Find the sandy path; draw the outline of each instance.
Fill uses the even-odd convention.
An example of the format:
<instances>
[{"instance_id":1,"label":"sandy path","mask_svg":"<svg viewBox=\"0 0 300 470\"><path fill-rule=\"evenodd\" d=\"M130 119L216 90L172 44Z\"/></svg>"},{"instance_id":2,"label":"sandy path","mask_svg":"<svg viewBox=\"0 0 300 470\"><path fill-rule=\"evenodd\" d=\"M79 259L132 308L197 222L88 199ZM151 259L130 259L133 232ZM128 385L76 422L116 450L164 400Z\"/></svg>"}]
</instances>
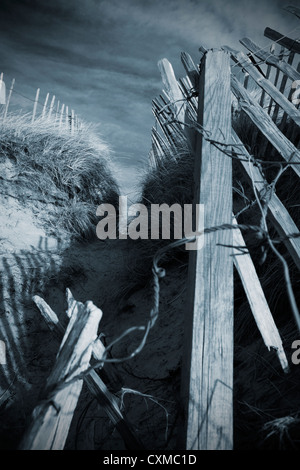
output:
<instances>
[{"instance_id":1,"label":"sandy path","mask_svg":"<svg viewBox=\"0 0 300 470\"><path fill-rule=\"evenodd\" d=\"M128 328L146 323L152 304L152 290L150 285L139 287L125 300L121 300L122 295L131 279L131 254L126 242L114 241L105 242L97 240L89 243L71 245L67 248L53 238L48 237L29 207L24 209L15 198L2 197L0 221L1 258L0 340L5 341L7 352L7 363L0 365L0 448L16 448L27 424L32 410L37 403L42 386L52 368L59 345L46 326L32 300L32 295L41 294L62 320L66 322L65 307L65 290L68 286L76 299L81 301L92 300L104 313L100 328L108 344ZM167 277L161 282L161 311L157 323L150 334L145 348L136 358L116 366L120 379L120 388L124 387L128 393L124 396L124 411L146 448L163 448L174 445L177 433L172 433L178 414L178 391L185 292L185 276L176 270L167 271ZM93 449L113 449L124 448L123 442L107 417L84 387L68 439L66 448ZM113 357L124 357L134 350L142 337L132 334L111 349ZM145 395L129 393L130 388ZM82 411L90 404L83 419Z\"/></svg>"}]
</instances>

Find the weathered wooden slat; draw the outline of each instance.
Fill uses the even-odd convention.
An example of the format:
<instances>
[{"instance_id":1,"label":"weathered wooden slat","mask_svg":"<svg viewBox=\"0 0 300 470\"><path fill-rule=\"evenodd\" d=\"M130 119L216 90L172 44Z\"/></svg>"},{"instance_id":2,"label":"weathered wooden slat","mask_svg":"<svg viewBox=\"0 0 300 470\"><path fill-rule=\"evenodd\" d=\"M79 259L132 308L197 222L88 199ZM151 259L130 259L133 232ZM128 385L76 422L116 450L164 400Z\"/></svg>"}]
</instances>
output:
<instances>
[{"instance_id":1,"label":"weathered wooden slat","mask_svg":"<svg viewBox=\"0 0 300 470\"><path fill-rule=\"evenodd\" d=\"M59 128L61 128L62 124L63 117L64 113L65 104L62 104L61 108L60 117L59 124Z\"/></svg>"},{"instance_id":2,"label":"weathered wooden slat","mask_svg":"<svg viewBox=\"0 0 300 470\"><path fill-rule=\"evenodd\" d=\"M300 80L300 75L294 67L282 60L281 60L274 55L267 52L263 50L250 39L248 38L244 38L239 41L243 45L258 58L266 63L266 64L275 66L285 74L292 80Z\"/></svg>"},{"instance_id":3,"label":"weathered wooden slat","mask_svg":"<svg viewBox=\"0 0 300 470\"><path fill-rule=\"evenodd\" d=\"M157 166L154 155L152 148L151 148L148 154L148 157L150 168L155 169Z\"/></svg>"},{"instance_id":4,"label":"weathered wooden slat","mask_svg":"<svg viewBox=\"0 0 300 470\"><path fill-rule=\"evenodd\" d=\"M92 370L83 378L89 389L103 408L118 430L128 449L134 450L143 448L143 446L134 435L128 422L121 412L116 398L109 390L101 378L97 373L96 370ZM60 342L63 338L65 330L55 313L47 303L40 296L34 296L33 299L40 311L48 327L55 335ZM70 290L67 289L66 294L68 307L66 312L68 319L81 313L77 310L82 308L83 304L75 300ZM93 348L92 352L94 361L99 362L102 358L105 351L105 347L99 338L93 344ZM111 371L112 365L106 363L105 370L105 374L111 384L115 386L115 374Z\"/></svg>"},{"instance_id":5,"label":"weathered wooden slat","mask_svg":"<svg viewBox=\"0 0 300 470\"><path fill-rule=\"evenodd\" d=\"M288 77L284 75L281 82L279 89L280 93L284 94L286 88ZM276 122L278 117L279 111L279 107L278 102L275 106L273 117L273 121ZM282 129L284 127L287 114L285 113L284 112L281 122L278 126ZM295 55L292 51L289 55L287 64L292 64ZM290 90L288 100L292 101L291 100L291 98L292 90Z\"/></svg>"},{"instance_id":6,"label":"weathered wooden slat","mask_svg":"<svg viewBox=\"0 0 300 470\"><path fill-rule=\"evenodd\" d=\"M46 323L50 330L54 332L59 339L61 340L64 333L64 329L55 313L49 306L45 301L44 299L37 295L33 297L33 300L36 305L41 313Z\"/></svg>"},{"instance_id":7,"label":"weathered wooden slat","mask_svg":"<svg viewBox=\"0 0 300 470\"><path fill-rule=\"evenodd\" d=\"M75 113L73 109L71 111L71 134L74 135L75 123Z\"/></svg>"},{"instance_id":8,"label":"weathered wooden slat","mask_svg":"<svg viewBox=\"0 0 300 470\"><path fill-rule=\"evenodd\" d=\"M184 120L185 124L184 129L184 134L189 148L192 153L195 151L196 139L196 132L193 127L197 121L198 99L196 96L191 97L191 93L193 90L193 86L188 76L183 78L179 80L183 95L184 95L187 100L187 105L185 111L185 116Z\"/></svg>"},{"instance_id":9,"label":"weathered wooden slat","mask_svg":"<svg viewBox=\"0 0 300 470\"><path fill-rule=\"evenodd\" d=\"M270 350L271 348L276 350L282 369L287 373L289 369L287 358L283 348L282 341L271 313L253 263L250 255L248 253L241 255L240 250L233 248L234 263L241 280L251 309L256 323L266 346ZM245 242L240 230L237 229L233 231L233 245L238 247L245 246ZM233 223L236 224L236 220L234 219Z\"/></svg>"},{"instance_id":10,"label":"weathered wooden slat","mask_svg":"<svg viewBox=\"0 0 300 470\"><path fill-rule=\"evenodd\" d=\"M229 230L222 233L218 231L206 237L204 247L190 252L187 304L182 377L182 397L185 413L185 426L182 433L186 449L232 449L232 416L233 356L233 261L230 255L231 250L217 245L221 244L232 245L232 234ZM232 161L224 156L222 152L198 134L197 140L195 170L195 202L204 204L205 212L205 227L210 227L231 221L232 207ZM226 51L207 51L203 60L199 82L199 107L198 122L210 133L210 137L219 141L231 142L230 56Z\"/></svg>"},{"instance_id":11,"label":"weathered wooden slat","mask_svg":"<svg viewBox=\"0 0 300 470\"><path fill-rule=\"evenodd\" d=\"M196 96L192 96L193 93L196 93L190 80L188 76L184 77L179 80L179 85L183 95L186 99L187 100L186 104L187 104L185 112L187 111L187 108L189 108L191 112L195 115L195 119L197 119L197 113L198 101Z\"/></svg>"},{"instance_id":12,"label":"weathered wooden slat","mask_svg":"<svg viewBox=\"0 0 300 470\"><path fill-rule=\"evenodd\" d=\"M49 119L51 117L54 106L55 99L55 95L53 95L51 101L48 115Z\"/></svg>"},{"instance_id":13,"label":"weathered wooden slat","mask_svg":"<svg viewBox=\"0 0 300 470\"><path fill-rule=\"evenodd\" d=\"M263 77L260 73L252 64L248 57L242 52L234 51L231 49L230 51L234 59L239 65L242 64L242 68L246 70L255 82L284 110L296 124L300 125L300 113L298 109L267 79Z\"/></svg>"},{"instance_id":14,"label":"weathered wooden slat","mask_svg":"<svg viewBox=\"0 0 300 470\"><path fill-rule=\"evenodd\" d=\"M291 165L295 173L300 177L300 152L279 130L270 117L252 98L248 92L236 78L233 75L231 81L233 91L235 95L239 100L242 108L254 123L287 162L296 162L296 165ZM263 155L260 156L263 160Z\"/></svg>"},{"instance_id":15,"label":"weathered wooden slat","mask_svg":"<svg viewBox=\"0 0 300 470\"><path fill-rule=\"evenodd\" d=\"M153 142L156 147L160 158L162 161L166 155L168 151L168 147L164 139L163 138L155 128L153 126L152 131L152 144Z\"/></svg>"},{"instance_id":16,"label":"weathered wooden slat","mask_svg":"<svg viewBox=\"0 0 300 470\"><path fill-rule=\"evenodd\" d=\"M171 64L167 59L161 59L158 63L158 65L161 75L164 87L176 111L176 115L179 121L184 122L184 117L185 105L184 98L178 84Z\"/></svg>"},{"instance_id":17,"label":"weathered wooden slat","mask_svg":"<svg viewBox=\"0 0 300 470\"><path fill-rule=\"evenodd\" d=\"M248 88L249 78L249 74L247 73L245 73L244 80L244 88L246 89Z\"/></svg>"},{"instance_id":18,"label":"weathered wooden slat","mask_svg":"<svg viewBox=\"0 0 300 470\"><path fill-rule=\"evenodd\" d=\"M276 31L268 27L266 27L264 32L264 36L276 42L290 51L296 53L300 54L300 43L296 40L295 40L283 35Z\"/></svg>"},{"instance_id":19,"label":"weathered wooden slat","mask_svg":"<svg viewBox=\"0 0 300 470\"><path fill-rule=\"evenodd\" d=\"M276 106L272 99L271 99L269 103L268 112L268 113L272 118L274 122L276 116L274 116L274 110ZM274 81L274 85L277 89L280 76L282 73L278 68L274 69L276 70ZM278 56L280 59L281 61L284 56L285 49L283 48L282 47ZM269 63L267 67L272 68L272 67Z\"/></svg>"},{"instance_id":20,"label":"weathered wooden slat","mask_svg":"<svg viewBox=\"0 0 300 470\"><path fill-rule=\"evenodd\" d=\"M42 113L42 117L44 117L46 112L46 109L49 97L49 93L47 93L43 107Z\"/></svg>"},{"instance_id":21,"label":"weathered wooden slat","mask_svg":"<svg viewBox=\"0 0 300 470\"><path fill-rule=\"evenodd\" d=\"M40 90L38 87L36 94L34 102L33 113L32 118L32 122L34 122L36 114L38 101L39 97Z\"/></svg>"},{"instance_id":22,"label":"weathered wooden slat","mask_svg":"<svg viewBox=\"0 0 300 470\"><path fill-rule=\"evenodd\" d=\"M157 98L152 101L152 110L157 122L159 125L169 144L171 149L176 150L176 139L175 139L168 123L171 119L171 115L167 111L165 107L168 103L160 95L159 99Z\"/></svg>"},{"instance_id":23,"label":"weathered wooden slat","mask_svg":"<svg viewBox=\"0 0 300 470\"><path fill-rule=\"evenodd\" d=\"M298 232L298 229L289 213L276 194L273 194L268 207L268 217L280 236L286 237L289 234ZM245 173L250 183L253 177L253 182L258 192L261 193L265 190L265 184L258 168L251 163L248 163L241 160L241 164L245 171ZM290 254L299 270L300 270L300 238L291 238L284 242ZM250 155L233 129L232 131L233 140L239 147L239 152L243 153L246 158L250 159Z\"/></svg>"},{"instance_id":24,"label":"weathered wooden slat","mask_svg":"<svg viewBox=\"0 0 300 470\"><path fill-rule=\"evenodd\" d=\"M44 399L34 410L31 424L26 432L21 444L20 448L24 450L58 450L63 449L66 441L73 416L82 387L83 380L76 380L60 389L56 390L57 385L73 379L88 368L92 351L92 343L96 340L98 326L102 316L102 311L96 307L92 302L86 302L86 304L78 308L78 315L72 315L59 350L56 363L48 379L43 393Z\"/></svg>"},{"instance_id":25,"label":"weathered wooden slat","mask_svg":"<svg viewBox=\"0 0 300 470\"><path fill-rule=\"evenodd\" d=\"M11 83L11 87L10 88L9 93L5 107L4 115L4 119L6 118L8 111L9 105L11 98L15 82L15 79L13 78Z\"/></svg>"},{"instance_id":26,"label":"weathered wooden slat","mask_svg":"<svg viewBox=\"0 0 300 470\"><path fill-rule=\"evenodd\" d=\"M198 89L199 71L190 55L186 52L182 52L181 55L181 60L184 67L191 82L194 89L196 90ZM201 54L201 60L204 54L204 53Z\"/></svg>"}]
</instances>

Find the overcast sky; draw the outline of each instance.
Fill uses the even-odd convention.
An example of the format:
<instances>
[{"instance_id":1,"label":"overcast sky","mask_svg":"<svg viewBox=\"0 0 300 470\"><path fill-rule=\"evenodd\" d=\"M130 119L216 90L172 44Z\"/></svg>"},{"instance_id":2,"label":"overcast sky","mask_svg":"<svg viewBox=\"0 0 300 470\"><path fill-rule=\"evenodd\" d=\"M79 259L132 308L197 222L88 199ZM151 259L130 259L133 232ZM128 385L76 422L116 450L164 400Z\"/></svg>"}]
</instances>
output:
<instances>
[{"instance_id":1,"label":"overcast sky","mask_svg":"<svg viewBox=\"0 0 300 470\"><path fill-rule=\"evenodd\" d=\"M240 38L248 36L263 46L269 42L263 35L264 29L268 26L284 34L290 33L293 38L300 37L300 21L282 8L293 3L300 8L300 0L117 0L0 0L0 33L1 37L0 62L7 88L13 76L16 80L15 90L33 99L37 88L41 89L40 100L44 100L48 91L74 110L84 120L98 124L101 134L111 147L118 170L117 175L123 194L132 191L147 161L151 138L151 128L154 122L151 110L151 100L160 93L161 87L160 75L157 66L158 60L165 57L170 60L178 77L185 75L180 60L181 50L191 54L196 63L198 59L198 49L201 44L209 48L227 45L238 48ZM13 102L27 110L32 108L32 104L15 93Z\"/></svg>"}]
</instances>

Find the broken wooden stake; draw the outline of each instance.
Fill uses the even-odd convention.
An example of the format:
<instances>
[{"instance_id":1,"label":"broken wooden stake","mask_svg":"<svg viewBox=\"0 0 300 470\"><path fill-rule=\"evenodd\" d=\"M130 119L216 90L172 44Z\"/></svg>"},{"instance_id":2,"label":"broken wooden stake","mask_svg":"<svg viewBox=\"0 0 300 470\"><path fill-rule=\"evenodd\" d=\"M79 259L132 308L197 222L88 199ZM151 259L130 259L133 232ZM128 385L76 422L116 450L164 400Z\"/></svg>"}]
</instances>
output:
<instances>
[{"instance_id":1,"label":"broken wooden stake","mask_svg":"<svg viewBox=\"0 0 300 470\"><path fill-rule=\"evenodd\" d=\"M97 337L97 329L102 316L102 311L91 302L87 302L83 305L78 303L78 308L74 311L62 341L57 357L56 363L46 383L43 393L43 399L33 411L32 421L20 445L20 450L59 450L64 448L75 409L82 389L83 378L75 378L88 368L92 352L93 344Z\"/></svg>"}]
</instances>

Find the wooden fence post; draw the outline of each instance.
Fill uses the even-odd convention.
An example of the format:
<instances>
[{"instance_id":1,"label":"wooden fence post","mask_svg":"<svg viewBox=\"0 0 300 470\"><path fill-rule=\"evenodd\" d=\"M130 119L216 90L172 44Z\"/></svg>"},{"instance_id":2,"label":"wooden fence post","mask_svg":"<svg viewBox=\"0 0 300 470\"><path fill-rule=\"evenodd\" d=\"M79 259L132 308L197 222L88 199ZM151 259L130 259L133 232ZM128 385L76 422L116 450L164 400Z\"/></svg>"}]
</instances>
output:
<instances>
[{"instance_id":1,"label":"wooden fence post","mask_svg":"<svg viewBox=\"0 0 300 470\"><path fill-rule=\"evenodd\" d=\"M62 122L63 117L64 113L65 104L62 104L60 115L59 126L59 128L61 128Z\"/></svg>"},{"instance_id":2,"label":"wooden fence post","mask_svg":"<svg viewBox=\"0 0 300 470\"><path fill-rule=\"evenodd\" d=\"M8 111L8 109L9 105L13 90L15 82L15 80L13 77L12 81L8 97L6 104L4 115L4 119L6 118Z\"/></svg>"},{"instance_id":3,"label":"wooden fence post","mask_svg":"<svg viewBox=\"0 0 300 470\"><path fill-rule=\"evenodd\" d=\"M55 114L55 124L57 123L59 112L60 104L60 100L57 101L57 102Z\"/></svg>"},{"instance_id":4,"label":"wooden fence post","mask_svg":"<svg viewBox=\"0 0 300 470\"><path fill-rule=\"evenodd\" d=\"M68 106L66 106L66 110L65 121L66 128L68 131L69 127L69 110Z\"/></svg>"},{"instance_id":5,"label":"wooden fence post","mask_svg":"<svg viewBox=\"0 0 300 470\"><path fill-rule=\"evenodd\" d=\"M50 106L48 116L49 120L51 117L54 106L55 99L55 95L53 95Z\"/></svg>"},{"instance_id":6,"label":"wooden fence post","mask_svg":"<svg viewBox=\"0 0 300 470\"><path fill-rule=\"evenodd\" d=\"M49 97L49 93L47 93L44 104L42 112L42 117L45 117L46 109Z\"/></svg>"},{"instance_id":7,"label":"wooden fence post","mask_svg":"<svg viewBox=\"0 0 300 470\"><path fill-rule=\"evenodd\" d=\"M75 122L75 113L73 109L71 111L71 134L74 135L75 124L74 120Z\"/></svg>"},{"instance_id":8,"label":"wooden fence post","mask_svg":"<svg viewBox=\"0 0 300 470\"><path fill-rule=\"evenodd\" d=\"M36 114L37 107L39 96L40 90L38 87L36 94L35 100L34 102L33 113L32 118L32 122L34 122Z\"/></svg>"},{"instance_id":9,"label":"wooden fence post","mask_svg":"<svg viewBox=\"0 0 300 470\"><path fill-rule=\"evenodd\" d=\"M232 250L216 244L232 245L232 230L224 230L205 235L204 248L190 252L188 289L183 361L182 374L182 400L184 412L184 423L180 439L185 440L179 444L189 450L232 449L233 432L233 260L231 256ZM198 123L208 132L203 135L197 134L195 169L195 203L204 204L204 228L232 222L232 160L206 138L221 142L231 143L231 99L230 76L230 56L226 51L212 50L207 52L202 60L199 88Z\"/></svg>"}]
</instances>

